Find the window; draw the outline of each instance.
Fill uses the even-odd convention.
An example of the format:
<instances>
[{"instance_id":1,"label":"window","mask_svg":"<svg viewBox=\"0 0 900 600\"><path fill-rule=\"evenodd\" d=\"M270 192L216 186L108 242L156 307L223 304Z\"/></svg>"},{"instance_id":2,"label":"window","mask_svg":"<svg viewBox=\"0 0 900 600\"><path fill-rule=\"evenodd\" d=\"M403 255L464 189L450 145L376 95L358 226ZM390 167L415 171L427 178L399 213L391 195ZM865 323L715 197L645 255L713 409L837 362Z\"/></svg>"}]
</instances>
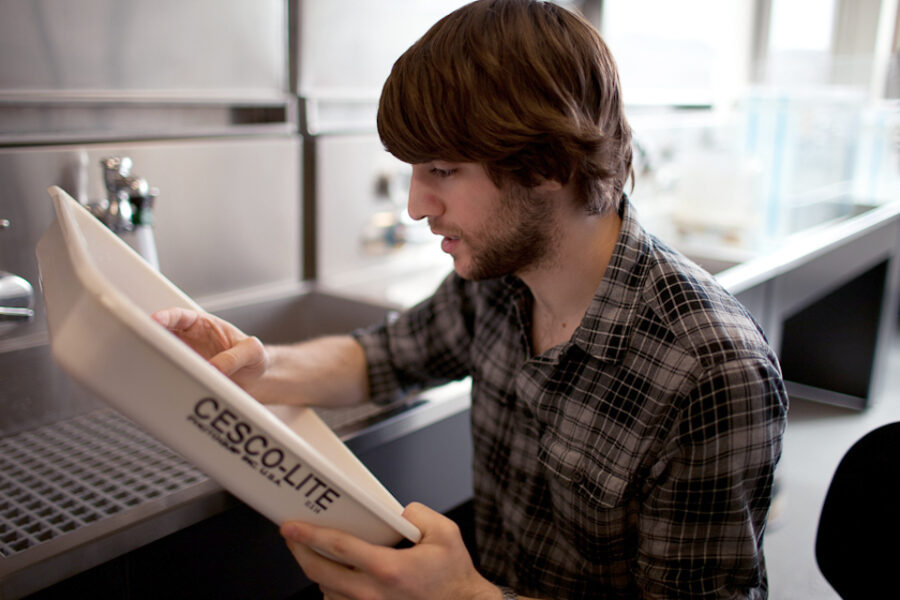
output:
<instances>
[{"instance_id":1,"label":"window","mask_svg":"<svg viewBox=\"0 0 900 600\"><path fill-rule=\"evenodd\" d=\"M607 0L603 2L601 32L617 61L626 104L633 105L712 106L733 101L749 78L750 52L752 44L753 3L743 0Z\"/></svg>"}]
</instances>

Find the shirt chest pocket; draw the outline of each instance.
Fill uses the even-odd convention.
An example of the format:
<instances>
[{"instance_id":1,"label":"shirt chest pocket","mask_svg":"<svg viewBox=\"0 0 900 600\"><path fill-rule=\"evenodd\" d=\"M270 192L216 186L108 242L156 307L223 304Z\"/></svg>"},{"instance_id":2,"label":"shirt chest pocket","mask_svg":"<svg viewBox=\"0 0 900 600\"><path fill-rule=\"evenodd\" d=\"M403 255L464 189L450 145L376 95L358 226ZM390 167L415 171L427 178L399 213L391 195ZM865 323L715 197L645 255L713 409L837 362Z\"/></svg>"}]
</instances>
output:
<instances>
[{"instance_id":1,"label":"shirt chest pocket","mask_svg":"<svg viewBox=\"0 0 900 600\"><path fill-rule=\"evenodd\" d=\"M632 545L629 530L633 531L637 513L633 501L628 495L629 482L613 473L603 465L602 458L588 455L589 449L582 447L574 447L552 432L546 432L541 436L538 454L538 460L542 467L553 513L552 518L562 544L570 544L573 551L590 563L604 562L623 558L629 554Z\"/></svg>"}]
</instances>

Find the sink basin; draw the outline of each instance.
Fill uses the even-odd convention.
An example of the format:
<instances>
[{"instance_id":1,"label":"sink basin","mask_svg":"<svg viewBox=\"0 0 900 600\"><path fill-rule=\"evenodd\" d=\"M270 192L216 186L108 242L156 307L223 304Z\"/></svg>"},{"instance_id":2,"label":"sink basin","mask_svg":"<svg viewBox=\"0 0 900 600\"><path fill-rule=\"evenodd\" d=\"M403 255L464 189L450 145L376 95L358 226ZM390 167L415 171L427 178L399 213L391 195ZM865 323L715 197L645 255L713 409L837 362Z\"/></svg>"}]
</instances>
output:
<instances>
[{"instance_id":1,"label":"sink basin","mask_svg":"<svg viewBox=\"0 0 900 600\"><path fill-rule=\"evenodd\" d=\"M785 207L782 217L787 228L781 237L786 237L822 226L827 226L860 216L876 208L878 205L833 199L812 202ZM717 275L729 269L759 256L761 250L727 245L699 238L686 237L672 241L673 245L700 266L713 275ZM769 240L766 245L772 245Z\"/></svg>"},{"instance_id":2,"label":"sink basin","mask_svg":"<svg viewBox=\"0 0 900 600\"><path fill-rule=\"evenodd\" d=\"M730 260L718 257L705 256L695 253L688 255L691 260L692 260L708 272L713 275L717 274L740 263L739 261Z\"/></svg>"},{"instance_id":3,"label":"sink basin","mask_svg":"<svg viewBox=\"0 0 900 600\"><path fill-rule=\"evenodd\" d=\"M264 343L277 344L291 343L324 335L343 333L383 320L389 311L388 307L315 290L306 293L296 294L211 312L234 324L247 333L259 337Z\"/></svg>"},{"instance_id":4,"label":"sink basin","mask_svg":"<svg viewBox=\"0 0 900 600\"><path fill-rule=\"evenodd\" d=\"M877 207L875 205L850 202L843 202L832 200L824 200L807 204L798 205L790 207L787 217L789 233L796 233L823 224L859 216Z\"/></svg>"},{"instance_id":5,"label":"sink basin","mask_svg":"<svg viewBox=\"0 0 900 600\"><path fill-rule=\"evenodd\" d=\"M255 335L266 344L287 344L327 335L348 333L355 329L382 321L391 310L389 307L316 290L287 296L211 312L235 325L249 335ZM425 400L411 397L386 406L369 403L360 406L335 409L316 408L316 412L340 437L345 438L378 420L387 418L420 405ZM275 412L285 421L287 413L282 409Z\"/></svg>"}]
</instances>

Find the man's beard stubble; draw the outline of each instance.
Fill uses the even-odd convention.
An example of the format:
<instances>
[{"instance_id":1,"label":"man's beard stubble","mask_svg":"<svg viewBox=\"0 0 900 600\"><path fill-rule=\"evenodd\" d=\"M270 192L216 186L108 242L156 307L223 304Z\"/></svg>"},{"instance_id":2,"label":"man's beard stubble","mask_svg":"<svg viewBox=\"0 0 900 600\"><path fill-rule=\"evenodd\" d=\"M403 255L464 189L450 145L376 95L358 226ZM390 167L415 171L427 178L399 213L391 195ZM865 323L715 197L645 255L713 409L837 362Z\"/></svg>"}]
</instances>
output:
<instances>
[{"instance_id":1,"label":"man's beard stubble","mask_svg":"<svg viewBox=\"0 0 900 600\"><path fill-rule=\"evenodd\" d=\"M558 242L558 232L554 218L552 205L553 199L535 190L514 185L504 193L497 212L487 219L481 229L465 238L471 248L472 262L471 269L465 278L472 280L493 279L539 266L552 259L554 248Z\"/></svg>"}]
</instances>

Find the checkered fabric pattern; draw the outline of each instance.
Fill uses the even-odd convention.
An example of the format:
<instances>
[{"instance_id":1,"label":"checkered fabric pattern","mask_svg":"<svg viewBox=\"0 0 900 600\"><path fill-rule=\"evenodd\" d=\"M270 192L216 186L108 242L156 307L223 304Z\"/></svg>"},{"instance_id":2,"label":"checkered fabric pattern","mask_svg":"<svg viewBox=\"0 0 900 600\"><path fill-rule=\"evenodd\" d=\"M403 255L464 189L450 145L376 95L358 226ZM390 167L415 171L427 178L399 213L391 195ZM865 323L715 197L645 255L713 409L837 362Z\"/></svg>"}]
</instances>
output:
<instances>
[{"instance_id":1,"label":"checkered fabric pattern","mask_svg":"<svg viewBox=\"0 0 900 600\"><path fill-rule=\"evenodd\" d=\"M493 582L509 586L521 594L547 598L765 598L768 592L762 546L775 466L780 456L788 401L776 359L750 314L707 273L647 233L634 218L634 209L626 198L622 208L623 226L605 277L572 340L535 357L529 335L533 299L527 287L515 277L472 283L451 273L432 297L394 320L355 334L367 353L371 394L376 402L394 398L398 390L412 391L471 375L476 525L480 568Z\"/></svg>"}]
</instances>

